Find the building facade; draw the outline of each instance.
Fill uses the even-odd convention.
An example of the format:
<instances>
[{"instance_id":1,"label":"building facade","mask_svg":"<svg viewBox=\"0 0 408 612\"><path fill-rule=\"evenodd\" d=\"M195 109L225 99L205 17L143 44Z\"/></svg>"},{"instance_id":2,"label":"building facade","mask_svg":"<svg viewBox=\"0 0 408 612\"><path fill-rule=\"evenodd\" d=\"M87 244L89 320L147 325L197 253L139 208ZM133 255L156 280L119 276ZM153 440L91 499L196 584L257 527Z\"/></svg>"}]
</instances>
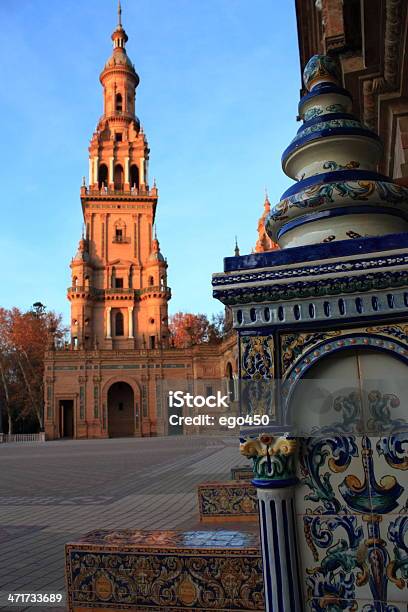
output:
<instances>
[{"instance_id":1,"label":"building facade","mask_svg":"<svg viewBox=\"0 0 408 612\"><path fill-rule=\"evenodd\" d=\"M154 227L158 196L157 185L150 186L148 170L149 145L136 114L136 89L140 80L126 52L127 35L122 25L119 7L118 23L112 35L113 51L99 76L103 91L103 112L89 145L89 182L82 185L80 192L84 224L84 231L75 256L71 262L71 283L67 296L71 304L71 345L64 350L50 349L45 359L45 428L47 440L63 437L87 438L130 435L147 436L168 432L167 406L163 408L160 393L160 381L170 379L183 381L216 380L233 377L236 367L234 340L231 335L219 345L199 345L186 349L176 349L169 346L168 303L172 295L167 280L167 263L161 252Z\"/></svg>"}]
</instances>

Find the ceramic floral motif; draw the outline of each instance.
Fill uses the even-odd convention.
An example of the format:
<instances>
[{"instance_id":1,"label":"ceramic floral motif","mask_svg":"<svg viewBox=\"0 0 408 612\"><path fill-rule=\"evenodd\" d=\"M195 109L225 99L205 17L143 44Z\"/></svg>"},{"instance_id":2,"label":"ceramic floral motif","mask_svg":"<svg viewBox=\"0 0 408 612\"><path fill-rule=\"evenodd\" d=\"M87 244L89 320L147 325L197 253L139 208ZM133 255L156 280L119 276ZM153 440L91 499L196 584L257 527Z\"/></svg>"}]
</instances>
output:
<instances>
[{"instance_id":1,"label":"ceramic floral motif","mask_svg":"<svg viewBox=\"0 0 408 612\"><path fill-rule=\"evenodd\" d=\"M326 114L330 114L345 113L347 109L343 104L336 103L336 104L327 105L321 108L315 106L306 111L303 118L305 122L309 121L322 115Z\"/></svg>"},{"instance_id":2,"label":"ceramic floral motif","mask_svg":"<svg viewBox=\"0 0 408 612\"><path fill-rule=\"evenodd\" d=\"M408 508L400 503L405 502L408 485L408 426L404 420L394 418L393 409L398 409L399 403L397 396L373 390L368 395L368 426L383 433L380 437L363 435L342 435L342 431L350 430L353 423L359 428L361 413L353 405L358 399L340 403L339 435L335 434L333 424L329 434L323 430L303 441L300 454L301 474L306 512L303 516L303 547L307 546L314 560L310 566L310 554L306 554L307 593L311 610L318 612L325 610L355 610L359 599L383 602L380 607L363 607L364 612L379 610L390 612L396 609L393 602L408 601ZM357 460L362 464L362 475L348 470ZM385 459L387 468L381 471L379 458ZM341 474L342 479L333 480L333 475Z\"/></svg>"},{"instance_id":3,"label":"ceramic floral motif","mask_svg":"<svg viewBox=\"0 0 408 612\"><path fill-rule=\"evenodd\" d=\"M402 186L391 183L378 181L350 181L348 182L330 183L317 185L298 193L283 200L272 209L270 217L271 222L277 219L294 217L298 214L292 209L302 209L306 208L321 209L326 206L332 204L341 204L346 199L354 201L363 201L373 205L380 201L387 205L404 204L408 212L408 189Z\"/></svg>"}]
</instances>

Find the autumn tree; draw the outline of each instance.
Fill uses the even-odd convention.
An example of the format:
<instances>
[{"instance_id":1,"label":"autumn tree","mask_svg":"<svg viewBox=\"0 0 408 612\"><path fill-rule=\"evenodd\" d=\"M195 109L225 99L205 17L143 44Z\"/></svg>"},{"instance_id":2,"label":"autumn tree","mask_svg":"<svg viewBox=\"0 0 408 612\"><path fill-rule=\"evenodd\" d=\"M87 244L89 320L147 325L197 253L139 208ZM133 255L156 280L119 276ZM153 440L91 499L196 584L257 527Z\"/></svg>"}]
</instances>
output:
<instances>
[{"instance_id":1,"label":"autumn tree","mask_svg":"<svg viewBox=\"0 0 408 612\"><path fill-rule=\"evenodd\" d=\"M204 314L197 314L179 312L170 317L170 321L169 325L172 345L177 348L184 348L199 344L208 343L212 344L218 342L222 339L223 331L223 325L221 321L222 315L214 315L210 323L208 317Z\"/></svg>"},{"instance_id":2,"label":"autumn tree","mask_svg":"<svg viewBox=\"0 0 408 612\"><path fill-rule=\"evenodd\" d=\"M7 417L8 425L8 431L12 433L13 427L13 411L12 407L13 381L13 371L12 346L10 340L10 322L9 311L0 307L0 388L2 392L0 397L2 401L0 405L0 426L3 413L3 407Z\"/></svg>"},{"instance_id":3,"label":"autumn tree","mask_svg":"<svg viewBox=\"0 0 408 612\"><path fill-rule=\"evenodd\" d=\"M27 419L36 422L39 429L43 430L43 373L45 352L49 347L64 336L65 331L62 325L61 316L53 312L47 312L43 304L36 302L30 310L23 312L19 308L6 309L0 308L0 390L7 417L9 433L13 433L14 426L17 421Z\"/></svg>"}]
</instances>

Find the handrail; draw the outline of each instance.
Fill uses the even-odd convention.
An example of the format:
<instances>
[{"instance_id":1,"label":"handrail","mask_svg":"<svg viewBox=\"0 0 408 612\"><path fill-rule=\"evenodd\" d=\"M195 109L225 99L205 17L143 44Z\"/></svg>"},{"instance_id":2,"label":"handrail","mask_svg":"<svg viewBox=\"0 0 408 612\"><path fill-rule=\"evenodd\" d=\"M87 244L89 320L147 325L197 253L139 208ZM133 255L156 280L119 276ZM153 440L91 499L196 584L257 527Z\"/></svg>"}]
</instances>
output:
<instances>
[{"instance_id":1,"label":"handrail","mask_svg":"<svg viewBox=\"0 0 408 612\"><path fill-rule=\"evenodd\" d=\"M90 187L82 186L81 191L82 195L95 196L120 196L147 197L157 197L157 188L153 187L152 189L143 189L134 187L130 187L127 189L122 188L120 189L114 189L106 187L98 188L95 189Z\"/></svg>"}]
</instances>

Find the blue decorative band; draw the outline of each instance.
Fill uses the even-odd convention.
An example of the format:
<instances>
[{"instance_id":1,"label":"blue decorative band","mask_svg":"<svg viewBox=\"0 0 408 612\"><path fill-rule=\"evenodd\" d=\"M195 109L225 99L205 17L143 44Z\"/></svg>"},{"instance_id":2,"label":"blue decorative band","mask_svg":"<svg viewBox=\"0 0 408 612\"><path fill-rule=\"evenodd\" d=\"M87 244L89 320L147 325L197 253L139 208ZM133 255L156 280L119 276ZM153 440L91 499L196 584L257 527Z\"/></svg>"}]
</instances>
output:
<instances>
[{"instance_id":1,"label":"blue decorative band","mask_svg":"<svg viewBox=\"0 0 408 612\"><path fill-rule=\"evenodd\" d=\"M281 227L277 234L278 239L287 232L299 226L316 221L320 219L355 214L367 214L371 215L384 214L396 216L406 220L408 220L408 214L400 210L391 207L369 206L362 205L360 206L351 206L331 209L319 212L315 212L293 219Z\"/></svg>"},{"instance_id":2,"label":"blue decorative band","mask_svg":"<svg viewBox=\"0 0 408 612\"><path fill-rule=\"evenodd\" d=\"M355 115L347 113L327 113L314 117L304 122L302 126L297 130L297 134L299 134L306 129L316 124L334 120L343 119L356 121L357 120Z\"/></svg>"},{"instance_id":3,"label":"blue decorative band","mask_svg":"<svg viewBox=\"0 0 408 612\"><path fill-rule=\"evenodd\" d=\"M408 247L408 233L402 232L381 236L365 237L352 240L344 240L328 243L321 243L313 245L307 245L285 249L280 249L262 253L257 253L235 257L224 257L224 272L230 272L282 266L286 266L290 264L319 261L325 259L334 260L344 256L359 255L397 249L401 250Z\"/></svg>"},{"instance_id":4,"label":"blue decorative band","mask_svg":"<svg viewBox=\"0 0 408 612\"><path fill-rule=\"evenodd\" d=\"M309 134L290 143L283 153L281 159L282 167L290 155L294 151L302 147L309 142L327 137L336 136L361 136L375 141L381 143L380 138L373 132L368 129L352 128L333 128L329 129L323 129Z\"/></svg>"},{"instance_id":5,"label":"blue decorative band","mask_svg":"<svg viewBox=\"0 0 408 612\"><path fill-rule=\"evenodd\" d=\"M304 190L319 184L336 183L340 183L348 181L355 181L364 180L379 181L391 183L394 181L391 178L372 171L355 169L351 170L344 170L332 171L311 176L296 183L286 190L281 197L281 201Z\"/></svg>"},{"instance_id":6,"label":"blue decorative band","mask_svg":"<svg viewBox=\"0 0 408 612\"><path fill-rule=\"evenodd\" d=\"M352 96L347 90L336 85L331 83L323 83L315 86L312 91L303 96L300 101L298 105L298 114L301 115L303 107L309 100L315 97L326 94L333 94L331 93L342 95L352 100Z\"/></svg>"},{"instance_id":7,"label":"blue decorative band","mask_svg":"<svg viewBox=\"0 0 408 612\"><path fill-rule=\"evenodd\" d=\"M283 268L263 270L259 271L256 267L249 272L245 272L242 274L236 273L214 275L212 282L213 287L230 285L231 286L244 282L248 284L256 282L258 283L266 281L279 281L285 279L294 279L305 276L317 277L323 274L336 275L341 272L348 272L348 274L361 270L368 272L376 269L380 263L382 270L397 265L408 265L408 252L400 252L379 257L369 255L355 259L343 259L340 261L327 261L323 263L316 262L310 265L306 264L293 269L287 269ZM240 431L246 431L242 427Z\"/></svg>"},{"instance_id":8,"label":"blue decorative band","mask_svg":"<svg viewBox=\"0 0 408 612\"><path fill-rule=\"evenodd\" d=\"M273 489L290 487L295 485L299 482L298 478L294 477L294 478L278 480L266 480L254 479L250 481L256 488L265 489Z\"/></svg>"}]
</instances>

